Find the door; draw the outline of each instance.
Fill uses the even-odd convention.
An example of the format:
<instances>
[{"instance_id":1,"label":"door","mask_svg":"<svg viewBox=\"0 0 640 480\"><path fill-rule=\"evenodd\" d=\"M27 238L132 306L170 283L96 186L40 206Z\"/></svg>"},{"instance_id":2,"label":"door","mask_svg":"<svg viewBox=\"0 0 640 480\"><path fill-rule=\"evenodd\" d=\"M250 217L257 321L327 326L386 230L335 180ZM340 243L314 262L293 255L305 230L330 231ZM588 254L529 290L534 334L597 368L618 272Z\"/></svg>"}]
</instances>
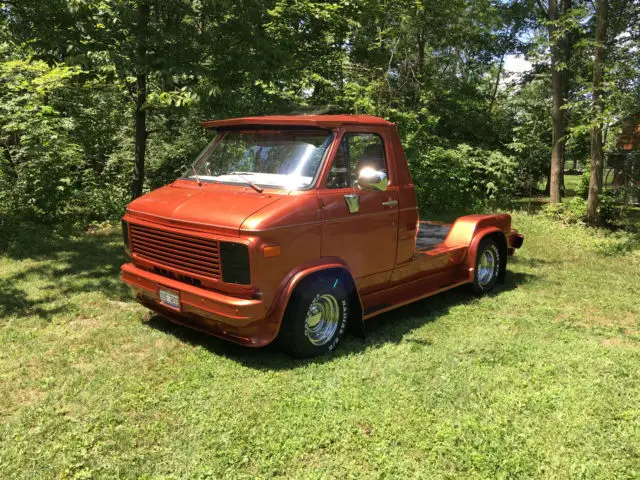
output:
<instances>
[{"instance_id":1,"label":"door","mask_svg":"<svg viewBox=\"0 0 640 480\"><path fill-rule=\"evenodd\" d=\"M345 132L335 155L324 186L319 190L322 207L322 255L340 257L347 263L361 289L373 288L388 281L395 266L398 226L398 190L394 182L393 173L389 166L388 150L382 136L375 133ZM373 191L355 190L352 186L360 170L366 167L384 171L389 177L389 185L387 191ZM359 207L358 212L351 212L344 197L355 193L358 197Z\"/></svg>"}]
</instances>

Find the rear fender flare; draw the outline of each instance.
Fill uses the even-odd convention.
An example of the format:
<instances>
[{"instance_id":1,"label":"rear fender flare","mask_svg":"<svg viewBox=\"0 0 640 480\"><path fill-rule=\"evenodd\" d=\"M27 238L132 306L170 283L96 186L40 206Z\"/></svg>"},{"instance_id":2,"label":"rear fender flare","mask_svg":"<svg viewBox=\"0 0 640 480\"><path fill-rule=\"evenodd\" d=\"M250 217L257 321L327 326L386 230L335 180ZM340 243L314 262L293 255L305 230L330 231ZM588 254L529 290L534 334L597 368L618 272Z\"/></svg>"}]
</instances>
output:
<instances>
[{"instance_id":1,"label":"rear fender flare","mask_svg":"<svg viewBox=\"0 0 640 480\"><path fill-rule=\"evenodd\" d=\"M469 273L469 282L474 280L476 262L479 245L482 240L487 237L492 237L496 242L499 250L502 257L500 265L500 270L498 276L498 281L503 281L506 272L507 250L507 241L504 232L495 226L481 228L481 229L476 232L469 246L464 262L464 264Z\"/></svg>"},{"instance_id":2,"label":"rear fender flare","mask_svg":"<svg viewBox=\"0 0 640 480\"><path fill-rule=\"evenodd\" d=\"M277 325L275 336L279 333L280 327L290 299L294 292L296 287L305 279L322 273L336 275L341 279L350 295L350 305L351 316L349 324L349 329L353 334L364 336L364 326L362 302L356 285L352 275L344 261L338 258L326 257L320 262L298 267L288 274L283 281L276 297L272 311L269 316L269 323Z\"/></svg>"}]
</instances>

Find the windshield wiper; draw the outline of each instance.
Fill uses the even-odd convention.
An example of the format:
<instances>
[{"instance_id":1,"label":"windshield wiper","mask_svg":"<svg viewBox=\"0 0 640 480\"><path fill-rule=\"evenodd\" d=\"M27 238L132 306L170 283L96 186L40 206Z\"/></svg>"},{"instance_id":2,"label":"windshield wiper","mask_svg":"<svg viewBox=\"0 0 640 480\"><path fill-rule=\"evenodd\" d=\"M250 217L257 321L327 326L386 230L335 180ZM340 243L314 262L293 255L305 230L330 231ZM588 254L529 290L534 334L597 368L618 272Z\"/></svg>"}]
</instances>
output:
<instances>
[{"instance_id":1,"label":"windshield wiper","mask_svg":"<svg viewBox=\"0 0 640 480\"><path fill-rule=\"evenodd\" d=\"M197 171L194 165L192 163L191 167L193 171L195 178L197 182L200 187L202 186L202 182L201 182L197 173Z\"/></svg>"},{"instance_id":2,"label":"windshield wiper","mask_svg":"<svg viewBox=\"0 0 640 480\"><path fill-rule=\"evenodd\" d=\"M263 189L255 184L238 172L231 172L231 174L236 176L243 180L244 182L250 186L259 193L263 193Z\"/></svg>"}]
</instances>

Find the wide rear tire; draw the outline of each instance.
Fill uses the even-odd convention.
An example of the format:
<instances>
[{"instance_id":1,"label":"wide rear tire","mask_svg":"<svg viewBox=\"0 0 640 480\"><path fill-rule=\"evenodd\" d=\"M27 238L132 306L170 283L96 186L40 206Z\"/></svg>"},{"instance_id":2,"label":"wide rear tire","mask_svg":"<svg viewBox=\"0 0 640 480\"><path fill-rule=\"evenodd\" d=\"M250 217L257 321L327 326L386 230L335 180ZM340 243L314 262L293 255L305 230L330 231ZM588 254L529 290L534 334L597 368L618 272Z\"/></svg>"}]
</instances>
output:
<instances>
[{"instance_id":1,"label":"wide rear tire","mask_svg":"<svg viewBox=\"0 0 640 480\"><path fill-rule=\"evenodd\" d=\"M282 348L291 354L298 357L312 357L332 352L337 346L344 335L347 327L349 316L349 295L341 279L337 276L325 274L304 279L296 288L288 304L283 320L278 340Z\"/></svg>"},{"instance_id":2,"label":"wide rear tire","mask_svg":"<svg viewBox=\"0 0 640 480\"><path fill-rule=\"evenodd\" d=\"M493 238L489 237L485 237L479 243L474 275L474 279L472 283L472 290L477 293L484 293L488 292L494 288L498 280L503 260L502 256L497 244Z\"/></svg>"}]
</instances>

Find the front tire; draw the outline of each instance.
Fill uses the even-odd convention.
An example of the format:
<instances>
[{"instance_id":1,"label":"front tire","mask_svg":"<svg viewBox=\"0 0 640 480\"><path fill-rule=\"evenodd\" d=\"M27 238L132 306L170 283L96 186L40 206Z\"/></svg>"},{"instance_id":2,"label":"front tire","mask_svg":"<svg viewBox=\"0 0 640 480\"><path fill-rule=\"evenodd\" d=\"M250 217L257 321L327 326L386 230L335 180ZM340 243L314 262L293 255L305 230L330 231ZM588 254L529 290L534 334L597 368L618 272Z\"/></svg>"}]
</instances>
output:
<instances>
[{"instance_id":1,"label":"front tire","mask_svg":"<svg viewBox=\"0 0 640 480\"><path fill-rule=\"evenodd\" d=\"M489 237L481 240L478 247L472 290L477 293L485 293L494 288L498 280L500 271L502 265L503 259L497 244L493 238Z\"/></svg>"},{"instance_id":2,"label":"front tire","mask_svg":"<svg viewBox=\"0 0 640 480\"><path fill-rule=\"evenodd\" d=\"M331 352L335 349L345 333L349 317L349 295L342 281L338 276L328 275L322 275L305 279L297 286L290 300L285 313L279 336L279 342L282 347L291 354L298 357L313 357Z\"/></svg>"}]
</instances>

